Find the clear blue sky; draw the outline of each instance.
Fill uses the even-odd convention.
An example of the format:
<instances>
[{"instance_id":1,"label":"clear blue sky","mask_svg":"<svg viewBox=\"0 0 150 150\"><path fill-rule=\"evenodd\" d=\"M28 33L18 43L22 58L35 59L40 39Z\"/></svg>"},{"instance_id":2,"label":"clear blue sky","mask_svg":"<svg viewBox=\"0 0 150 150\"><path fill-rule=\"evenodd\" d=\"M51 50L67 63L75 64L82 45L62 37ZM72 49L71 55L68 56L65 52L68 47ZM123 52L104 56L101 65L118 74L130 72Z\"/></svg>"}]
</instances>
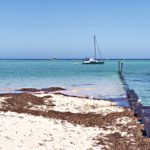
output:
<instances>
[{"instance_id":1,"label":"clear blue sky","mask_svg":"<svg viewBox=\"0 0 150 150\"><path fill-rule=\"evenodd\" d=\"M100 47L104 58L116 58L120 57L127 58L150 58L150 0L0 0L0 58L49 58L53 57L66 58L80 58L87 57L93 54L93 35L96 35Z\"/></svg>"}]
</instances>

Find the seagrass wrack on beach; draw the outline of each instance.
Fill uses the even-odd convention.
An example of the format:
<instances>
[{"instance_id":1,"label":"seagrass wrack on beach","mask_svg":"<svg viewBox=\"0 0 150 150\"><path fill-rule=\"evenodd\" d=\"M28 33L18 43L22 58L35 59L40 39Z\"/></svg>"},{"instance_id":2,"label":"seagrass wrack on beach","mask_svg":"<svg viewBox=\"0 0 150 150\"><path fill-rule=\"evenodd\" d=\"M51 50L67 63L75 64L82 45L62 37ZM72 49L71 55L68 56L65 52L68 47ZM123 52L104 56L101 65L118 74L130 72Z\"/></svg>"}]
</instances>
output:
<instances>
[{"instance_id":1,"label":"seagrass wrack on beach","mask_svg":"<svg viewBox=\"0 0 150 150\"><path fill-rule=\"evenodd\" d=\"M130 109L117 106L114 102L110 101L102 100L97 100L89 99L81 97L81 98L69 96L60 93L51 94L47 93L31 92L32 93L9 94L0 94L0 129L1 133L0 140L4 143L0 145L1 149L11 149L13 144L14 149L20 148L21 149L50 149L82 149L84 146L84 149L127 149L125 148L134 149L148 149L150 140L143 137L141 130L143 129L143 126L139 124L134 116L134 113Z\"/></svg>"}]
</instances>

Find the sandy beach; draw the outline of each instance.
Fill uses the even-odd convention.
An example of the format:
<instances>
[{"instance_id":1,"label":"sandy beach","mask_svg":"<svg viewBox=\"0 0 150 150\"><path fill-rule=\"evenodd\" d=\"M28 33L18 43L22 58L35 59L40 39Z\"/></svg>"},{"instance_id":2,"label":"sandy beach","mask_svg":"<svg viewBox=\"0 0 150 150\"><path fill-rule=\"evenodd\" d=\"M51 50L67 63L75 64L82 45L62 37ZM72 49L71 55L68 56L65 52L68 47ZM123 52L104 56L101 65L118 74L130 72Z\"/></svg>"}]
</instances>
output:
<instances>
[{"instance_id":1,"label":"sandy beach","mask_svg":"<svg viewBox=\"0 0 150 150\"><path fill-rule=\"evenodd\" d=\"M134 117L133 113L130 109L117 106L114 102L103 100L96 100L85 98L66 96L61 94L41 93L34 92L30 93L10 94L0 94L0 139L1 143L0 145L0 149L5 150L30 150L34 149L38 150L48 150L53 149L58 150L63 149L67 150L74 149L97 150L101 149L116 150L123 149L121 150L129 149L146 150L150 149L150 140L142 135L143 126L136 120L138 119Z\"/></svg>"},{"instance_id":2,"label":"sandy beach","mask_svg":"<svg viewBox=\"0 0 150 150\"><path fill-rule=\"evenodd\" d=\"M49 0L0 0L0 150L150 150L150 19L150 0Z\"/></svg>"}]
</instances>

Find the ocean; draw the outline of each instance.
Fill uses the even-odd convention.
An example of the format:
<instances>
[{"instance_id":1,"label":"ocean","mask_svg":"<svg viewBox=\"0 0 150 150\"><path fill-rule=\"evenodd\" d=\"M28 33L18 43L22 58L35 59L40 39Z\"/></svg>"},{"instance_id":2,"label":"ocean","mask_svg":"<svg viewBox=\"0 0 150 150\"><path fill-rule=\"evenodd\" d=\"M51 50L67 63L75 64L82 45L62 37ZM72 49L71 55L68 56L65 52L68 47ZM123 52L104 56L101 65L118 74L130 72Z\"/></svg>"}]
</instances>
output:
<instances>
[{"instance_id":1,"label":"ocean","mask_svg":"<svg viewBox=\"0 0 150 150\"><path fill-rule=\"evenodd\" d=\"M143 101L141 102L145 105L149 105L150 107L150 60L127 60L125 61L124 62L125 66L124 71L125 78L130 88L133 88L139 96L139 98Z\"/></svg>"},{"instance_id":2,"label":"ocean","mask_svg":"<svg viewBox=\"0 0 150 150\"><path fill-rule=\"evenodd\" d=\"M44 88L57 86L62 87L67 89L64 93L80 96L82 95L92 97L104 99L122 99L126 97L126 93L118 75L118 60L106 60L104 65L83 65L81 60L0 60L0 93L16 92L17 89L24 88ZM123 60L124 64L124 72L125 78L130 87L134 89L137 93L145 105L150 105L149 98L150 86L149 82L150 78L150 60Z\"/></svg>"}]
</instances>

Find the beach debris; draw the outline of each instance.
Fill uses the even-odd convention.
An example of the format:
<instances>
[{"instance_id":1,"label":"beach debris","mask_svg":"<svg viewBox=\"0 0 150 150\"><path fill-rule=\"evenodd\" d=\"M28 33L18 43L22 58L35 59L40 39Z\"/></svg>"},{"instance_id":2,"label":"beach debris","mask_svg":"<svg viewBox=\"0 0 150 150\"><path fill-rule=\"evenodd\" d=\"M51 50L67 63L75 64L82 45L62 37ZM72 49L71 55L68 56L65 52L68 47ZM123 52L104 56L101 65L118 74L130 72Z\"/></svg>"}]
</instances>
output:
<instances>
[{"instance_id":1,"label":"beach debris","mask_svg":"<svg viewBox=\"0 0 150 150\"><path fill-rule=\"evenodd\" d=\"M0 98L1 96L3 99L2 103L1 101L0 104L0 108L8 110L10 109L11 110L19 110L27 108L29 109L36 106L41 106L45 105L50 106L54 106L54 104L49 100L47 103L47 99L52 97L50 95L48 96L42 97L38 97L28 93L17 93L13 94L9 93L11 94L0 94ZM4 97L5 97L7 98L4 99Z\"/></svg>"},{"instance_id":2,"label":"beach debris","mask_svg":"<svg viewBox=\"0 0 150 150\"><path fill-rule=\"evenodd\" d=\"M17 141L21 141L22 145L18 144L24 149L28 146L24 140L19 137L25 136L30 139L30 142L36 144L31 149L35 148L37 144L34 143L35 139L39 139L35 142L41 144L38 144L39 148L45 149L56 141L62 143L61 147L57 148L59 149L63 147L64 149L70 147L71 143L72 149L76 149L79 144L76 139L83 139L82 143L79 149L82 149L84 144L86 144L88 149L105 149L115 150L120 149L124 150L129 149L150 150L150 139L143 136L141 131L144 130L143 125L139 124L136 117L134 117L134 113L129 109L116 106L114 102L103 100L97 100L82 98L74 97L70 97L62 95L52 94L20 93L18 94L0 94L0 125L0 130L5 136L10 137L9 132L4 132L10 129L16 134L15 139L11 138L14 142L18 137ZM26 120L25 118L29 119L27 132L33 131L26 135L23 135L22 134L21 130L25 130L27 129L19 124ZM14 117L14 122L10 119L13 124L13 131L9 124L7 127L5 122L9 117L12 118ZM11 144L9 139L6 139L7 143L5 144L7 145ZM37 132L38 130L40 135L46 135L45 137L41 136L37 136L38 134ZM63 133L58 135L59 131L63 131ZM3 135L0 138L3 142ZM1 144L2 148L6 145ZM35 126L39 128L35 130ZM6 120L4 118L8 116ZM22 128L18 128L19 125ZM42 142L41 139L45 139ZM50 130L47 131L48 127ZM113 111L115 109L118 111ZM147 127L150 125L148 123ZM86 131L89 130L90 132Z\"/></svg>"},{"instance_id":3,"label":"beach debris","mask_svg":"<svg viewBox=\"0 0 150 150\"><path fill-rule=\"evenodd\" d=\"M66 89L59 87L51 87L47 88L38 89L34 88L22 88L15 91L29 92L52 92L59 91L66 90Z\"/></svg>"}]
</instances>

